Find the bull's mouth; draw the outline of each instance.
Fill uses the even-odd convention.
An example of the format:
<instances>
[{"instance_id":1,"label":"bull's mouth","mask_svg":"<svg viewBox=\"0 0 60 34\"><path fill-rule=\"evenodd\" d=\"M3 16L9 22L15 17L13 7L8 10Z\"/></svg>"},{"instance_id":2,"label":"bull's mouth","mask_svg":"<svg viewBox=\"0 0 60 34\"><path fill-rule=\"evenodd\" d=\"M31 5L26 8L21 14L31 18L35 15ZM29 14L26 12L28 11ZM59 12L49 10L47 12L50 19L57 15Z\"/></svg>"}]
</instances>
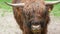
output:
<instances>
[{"instance_id":1,"label":"bull's mouth","mask_svg":"<svg viewBox=\"0 0 60 34\"><path fill-rule=\"evenodd\" d=\"M33 32L32 30L33 34L41 34L41 31L39 30L33 30Z\"/></svg>"},{"instance_id":2,"label":"bull's mouth","mask_svg":"<svg viewBox=\"0 0 60 34\"><path fill-rule=\"evenodd\" d=\"M32 30L32 32L37 33L35 32L40 32L42 31L35 29L37 30Z\"/></svg>"}]
</instances>

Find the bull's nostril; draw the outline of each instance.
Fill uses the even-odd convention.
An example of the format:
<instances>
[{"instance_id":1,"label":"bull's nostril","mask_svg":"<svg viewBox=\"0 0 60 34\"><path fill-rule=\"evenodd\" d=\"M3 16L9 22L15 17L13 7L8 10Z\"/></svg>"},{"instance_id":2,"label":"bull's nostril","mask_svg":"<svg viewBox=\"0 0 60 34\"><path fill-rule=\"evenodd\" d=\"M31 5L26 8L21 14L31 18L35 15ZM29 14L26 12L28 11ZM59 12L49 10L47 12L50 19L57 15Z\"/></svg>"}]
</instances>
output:
<instances>
[{"instance_id":1,"label":"bull's nostril","mask_svg":"<svg viewBox=\"0 0 60 34\"><path fill-rule=\"evenodd\" d=\"M41 26L39 25L32 25L32 30L37 30L41 29Z\"/></svg>"},{"instance_id":2,"label":"bull's nostril","mask_svg":"<svg viewBox=\"0 0 60 34\"><path fill-rule=\"evenodd\" d=\"M32 27L32 32L35 32L33 33L37 32L41 32L41 25L32 25L31 29Z\"/></svg>"},{"instance_id":3,"label":"bull's nostril","mask_svg":"<svg viewBox=\"0 0 60 34\"><path fill-rule=\"evenodd\" d=\"M31 27L37 28L41 26L39 25L35 26L33 26Z\"/></svg>"}]
</instances>

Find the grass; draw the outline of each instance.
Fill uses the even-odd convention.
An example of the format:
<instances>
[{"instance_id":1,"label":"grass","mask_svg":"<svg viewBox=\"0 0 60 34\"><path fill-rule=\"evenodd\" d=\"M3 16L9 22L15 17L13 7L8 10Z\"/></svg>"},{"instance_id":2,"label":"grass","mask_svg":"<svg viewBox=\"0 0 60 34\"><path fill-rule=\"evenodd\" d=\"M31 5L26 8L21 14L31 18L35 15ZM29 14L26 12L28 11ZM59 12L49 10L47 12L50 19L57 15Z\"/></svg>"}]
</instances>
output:
<instances>
[{"instance_id":1,"label":"grass","mask_svg":"<svg viewBox=\"0 0 60 34\"><path fill-rule=\"evenodd\" d=\"M12 10L12 8L4 3L6 1L7 2L11 2L13 0L0 0L0 8L3 9L7 10L9 12L13 11ZM53 13L54 16L60 16L60 4L56 4L58 5L54 5L54 7L52 11L50 12ZM53 0L49 0L51 1Z\"/></svg>"},{"instance_id":2,"label":"grass","mask_svg":"<svg viewBox=\"0 0 60 34\"><path fill-rule=\"evenodd\" d=\"M0 0L0 9L3 9L1 10L0 11L0 16L5 16L5 12L11 13L12 11L12 7L9 6L4 3L5 2L11 2L13 0Z\"/></svg>"},{"instance_id":3,"label":"grass","mask_svg":"<svg viewBox=\"0 0 60 34\"><path fill-rule=\"evenodd\" d=\"M8 11L11 11L11 7L5 4L4 2L11 2L11 0L0 0L0 9L4 9Z\"/></svg>"},{"instance_id":4,"label":"grass","mask_svg":"<svg viewBox=\"0 0 60 34\"><path fill-rule=\"evenodd\" d=\"M56 16L60 16L60 4L58 4L54 6L53 11L50 12L53 13L55 17Z\"/></svg>"}]
</instances>

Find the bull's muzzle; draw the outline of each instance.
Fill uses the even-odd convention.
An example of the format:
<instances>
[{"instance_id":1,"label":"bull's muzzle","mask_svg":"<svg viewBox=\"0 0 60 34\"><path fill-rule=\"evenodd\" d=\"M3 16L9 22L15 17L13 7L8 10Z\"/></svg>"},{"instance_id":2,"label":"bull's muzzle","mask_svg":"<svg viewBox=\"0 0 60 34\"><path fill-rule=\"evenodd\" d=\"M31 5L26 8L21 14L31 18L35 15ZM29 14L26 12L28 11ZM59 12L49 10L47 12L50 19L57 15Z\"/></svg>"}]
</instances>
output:
<instances>
[{"instance_id":1,"label":"bull's muzzle","mask_svg":"<svg viewBox=\"0 0 60 34\"><path fill-rule=\"evenodd\" d=\"M32 28L32 32L41 32L41 26L39 25L32 25L31 28Z\"/></svg>"}]
</instances>

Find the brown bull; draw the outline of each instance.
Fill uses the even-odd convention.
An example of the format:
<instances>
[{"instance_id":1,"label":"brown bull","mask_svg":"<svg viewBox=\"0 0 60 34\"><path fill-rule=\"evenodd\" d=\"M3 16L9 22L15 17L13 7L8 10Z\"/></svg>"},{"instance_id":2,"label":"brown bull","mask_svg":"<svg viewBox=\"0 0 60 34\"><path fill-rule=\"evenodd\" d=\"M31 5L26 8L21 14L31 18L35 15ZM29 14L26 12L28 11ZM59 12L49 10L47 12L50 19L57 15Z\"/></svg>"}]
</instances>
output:
<instances>
[{"instance_id":1,"label":"brown bull","mask_svg":"<svg viewBox=\"0 0 60 34\"><path fill-rule=\"evenodd\" d=\"M13 3L15 4L5 3L13 7L13 10L14 16L16 20L23 32L23 34L47 34L47 26L49 22L50 18L49 17L49 10L50 12L53 8L53 5L59 3L59 1L49 2L44 2L44 0L13 0Z\"/></svg>"}]
</instances>

